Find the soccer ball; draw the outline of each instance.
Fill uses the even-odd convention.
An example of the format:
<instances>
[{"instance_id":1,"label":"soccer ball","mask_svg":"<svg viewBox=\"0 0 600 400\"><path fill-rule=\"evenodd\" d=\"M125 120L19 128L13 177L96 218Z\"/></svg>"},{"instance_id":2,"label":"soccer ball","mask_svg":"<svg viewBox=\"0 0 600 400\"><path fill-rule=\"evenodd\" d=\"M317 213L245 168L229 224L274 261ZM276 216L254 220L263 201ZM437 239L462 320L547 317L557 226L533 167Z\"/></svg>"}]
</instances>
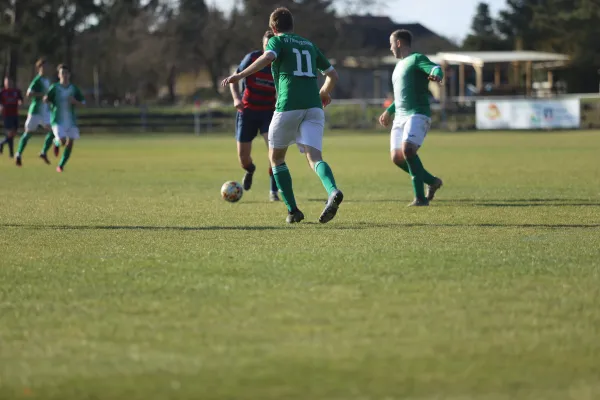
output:
<instances>
[{"instance_id":1,"label":"soccer ball","mask_svg":"<svg viewBox=\"0 0 600 400\"><path fill-rule=\"evenodd\" d=\"M242 197L243 193L243 189L241 185L237 182L233 181L228 181L223 184L221 191L221 195L223 199L229 202L235 202L239 201Z\"/></svg>"}]
</instances>

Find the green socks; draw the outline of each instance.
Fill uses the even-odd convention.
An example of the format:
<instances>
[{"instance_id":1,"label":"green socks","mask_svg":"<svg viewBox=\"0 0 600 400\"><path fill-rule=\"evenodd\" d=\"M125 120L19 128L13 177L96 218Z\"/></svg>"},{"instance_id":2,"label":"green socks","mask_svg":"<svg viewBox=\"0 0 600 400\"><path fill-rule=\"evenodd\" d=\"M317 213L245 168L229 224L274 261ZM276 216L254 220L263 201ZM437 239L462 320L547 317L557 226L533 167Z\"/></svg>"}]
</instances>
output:
<instances>
[{"instance_id":1,"label":"green socks","mask_svg":"<svg viewBox=\"0 0 600 400\"><path fill-rule=\"evenodd\" d=\"M285 204L290 212L297 209L296 203L292 187L292 180L291 175L286 164L284 162L283 164L272 167L273 175L278 188L281 194Z\"/></svg>"},{"instance_id":2,"label":"green socks","mask_svg":"<svg viewBox=\"0 0 600 400\"><path fill-rule=\"evenodd\" d=\"M415 197L420 200L425 200L424 183L424 168L417 155L407 160L406 159L412 180L412 183Z\"/></svg>"},{"instance_id":3,"label":"green socks","mask_svg":"<svg viewBox=\"0 0 600 400\"><path fill-rule=\"evenodd\" d=\"M292 187L292 178L287 166L285 163L272 167L273 177L285 203L289 211L294 211L297 207ZM314 168L329 196L337 188L333 174L328 164L324 161L320 161L315 164Z\"/></svg>"},{"instance_id":4,"label":"green socks","mask_svg":"<svg viewBox=\"0 0 600 400\"><path fill-rule=\"evenodd\" d=\"M54 136L52 132L49 132L46 136L42 150L42 154L47 154L48 151L53 143L54 139Z\"/></svg>"},{"instance_id":5,"label":"green socks","mask_svg":"<svg viewBox=\"0 0 600 400\"><path fill-rule=\"evenodd\" d=\"M435 183L436 177L432 175L426 170L425 170L421 161L418 155L416 155L415 158L415 162L420 164L420 168L422 169L423 173L423 180L425 184L430 185L431 185ZM409 168L407 163L408 162L404 161L401 163L396 165L407 173L410 174Z\"/></svg>"},{"instance_id":6,"label":"green socks","mask_svg":"<svg viewBox=\"0 0 600 400\"><path fill-rule=\"evenodd\" d=\"M63 168L64 166L67 162L70 156L72 149L71 147L65 147L64 151L63 152L62 157L59 163L59 167ZM49 142L52 143L52 140Z\"/></svg>"},{"instance_id":7,"label":"green socks","mask_svg":"<svg viewBox=\"0 0 600 400\"><path fill-rule=\"evenodd\" d=\"M28 132L24 132L21 136L19 143L19 145L17 150L17 154L20 155L22 154L27 144L27 143L31 136Z\"/></svg>"},{"instance_id":8,"label":"green socks","mask_svg":"<svg viewBox=\"0 0 600 400\"><path fill-rule=\"evenodd\" d=\"M319 161L315 164L314 168L329 196L333 191L337 189L334 177L331 169L327 163L323 161Z\"/></svg>"}]
</instances>

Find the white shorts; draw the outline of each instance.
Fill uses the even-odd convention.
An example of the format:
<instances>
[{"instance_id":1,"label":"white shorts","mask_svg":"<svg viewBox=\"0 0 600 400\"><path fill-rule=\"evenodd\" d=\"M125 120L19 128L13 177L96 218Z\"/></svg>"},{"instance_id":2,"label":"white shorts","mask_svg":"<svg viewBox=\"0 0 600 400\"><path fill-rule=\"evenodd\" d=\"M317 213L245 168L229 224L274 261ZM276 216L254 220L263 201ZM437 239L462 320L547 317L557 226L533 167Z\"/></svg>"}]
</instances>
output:
<instances>
[{"instance_id":1,"label":"white shorts","mask_svg":"<svg viewBox=\"0 0 600 400\"><path fill-rule=\"evenodd\" d=\"M40 127L50 127L50 114L47 112L42 112L44 113L34 115L28 114L25 124L25 132L32 132L36 131Z\"/></svg>"},{"instance_id":2,"label":"white shorts","mask_svg":"<svg viewBox=\"0 0 600 400\"><path fill-rule=\"evenodd\" d=\"M402 149L402 142L409 142L421 147L431 124L431 118L424 115L416 114L408 117L398 118L394 119L391 132L390 144L391 150Z\"/></svg>"},{"instance_id":3,"label":"white shorts","mask_svg":"<svg viewBox=\"0 0 600 400\"><path fill-rule=\"evenodd\" d=\"M64 138L75 139L80 139L80 133L78 127L74 126L58 125L52 125L52 131L54 134L55 138L59 140Z\"/></svg>"},{"instance_id":4,"label":"white shorts","mask_svg":"<svg viewBox=\"0 0 600 400\"><path fill-rule=\"evenodd\" d=\"M300 151L303 152L303 145L309 146L317 149L321 152L324 130L325 118L323 109L319 108L310 108L310 109L275 112L269 127L268 138L270 148L280 149L286 148L295 143L299 145Z\"/></svg>"}]
</instances>

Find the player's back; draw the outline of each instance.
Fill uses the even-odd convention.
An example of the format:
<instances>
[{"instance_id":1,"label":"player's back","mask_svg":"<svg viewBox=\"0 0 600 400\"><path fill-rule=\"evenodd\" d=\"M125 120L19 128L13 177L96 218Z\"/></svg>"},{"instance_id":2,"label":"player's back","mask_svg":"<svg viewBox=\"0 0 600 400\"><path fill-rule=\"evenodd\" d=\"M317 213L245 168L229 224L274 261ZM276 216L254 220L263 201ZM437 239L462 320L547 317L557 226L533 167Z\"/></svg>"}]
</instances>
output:
<instances>
[{"instance_id":1,"label":"player's back","mask_svg":"<svg viewBox=\"0 0 600 400\"><path fill-rule=\"evenodd\" d=\"M302 109L321 108L322 104L319 94L319 87L317 77L317 71L327 71L331 66L329 62L317 47L310 41L298 35L291 33L284 33L270 39L266 50L272 52L277 56L272 65L272 72L278 96L276 110L280 112Z\"/></svg>"},{"instance_id":2,"label":"player's back","mask_svg":"<svg viewBox=\"0 0 600 400\"><path fill-rule=\"evenodd\" d=\"M275 88L270 65L247 77L242 83L242 88L243 92L242 101L245 109L256 111L273 111L276 101ZM250 65L263 54L263 51L254 51L246 55L236 72L240 72Z\"/></svg>"}]
</instances>

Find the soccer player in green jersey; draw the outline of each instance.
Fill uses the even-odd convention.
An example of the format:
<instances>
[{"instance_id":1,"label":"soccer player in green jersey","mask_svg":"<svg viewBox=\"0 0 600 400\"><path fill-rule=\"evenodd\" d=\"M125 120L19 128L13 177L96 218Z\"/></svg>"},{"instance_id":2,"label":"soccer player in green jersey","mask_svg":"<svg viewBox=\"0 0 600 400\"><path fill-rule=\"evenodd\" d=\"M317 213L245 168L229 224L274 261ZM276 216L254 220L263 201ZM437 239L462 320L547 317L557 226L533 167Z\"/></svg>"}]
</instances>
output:
<instances>
[{"instance_id":1,"label":"soccer player in green jersey","mask_svg":"<svg viewBox=\"0 0 600 400\"><path fill-rule=\"evenodd\" d=\"M270 15L269 26L276 35L269 40L264 54L244 70L223 80L223 86L234 83L260 70L271 63L273 77L277 93L277 100L275 112L269 128L268 138L269 144L269 156L276 183L288 210L287 223L296 223L304 220L304 215L297 207L292 186L292 179L285 158L288 147L295 143L306 156L310 166L319 177L328 194L328 199L325 207L319 218L319 222L325 223L334 218L343 199L343 194L337 187L331 168L322 158L322 145L324 126L324 114L323 107L331 102L331 93L338 79L338 74L324 55L312 42L293 33L294 21L291 12L285 8L278 8ZM319 69L326 77L323 86L319 89L316 73Z\"/></svg>"},{"instance_id":2,"label":"soccer player in green jersey","mask_svg":"<svg viewBox=\"0 0 600 400\"><path fill-rule=\"evenodd\" d=\"M51 122L52 130L56 139L66 146L57 168L57 172L63 172L65 165L70 157L75 140L79 139L80 133L76 124L75 105L85 105L85 100L79 88L70 82L70 71L67 65L62 64L58 66L59 82L52 85L44 99L50 105L51 113Z\"/></svg>"},{"instance_id":3,"label":"soccer player in green jersey","mask_svg":"<svg viewBox=\"0 0 600 400\"><path fill-rule=\"evenodd\" d=\"M53 143L54 136L51 130L50 123L50 114L47 105L43 102L43 98L46 94L52 83L45 75L47 63L45 58L40 58L36 63L38 74L33 80L29 87L26 95L32 99L25 125L24 133L21 137L15 158L16 166L22 166L22 155L27 144L32 134L41 127L47 132L42 150L38 156L48 164L50 164L47 153ZM54 154L58 157L59 145L57 141L54 144Z\"/></svg>"},{"instance_id":4,"label":"soccer player in green jersey","mask_svg":"<svg viewBox=\"0 0 600 400\"><path fill-rule=\"evenodd\" d=\"M434 197L435 193L442 185L442 180L432 175L425 170L417 152L422 145L431 123L428 85L430 81L441 82L443 78L443 72L441 68L430 60L424 55L412 51L412 34L406 30L397 30L390 35L390 44L392 53L399 60L392 75L394 101L379 118L380 125L388 127L394 114L391 135L391 157L393 162L411 176L415 198L409 206L427 206ZM424 184L428 184L428 191L425 195Z\"/></svg>"}]
</instances>

